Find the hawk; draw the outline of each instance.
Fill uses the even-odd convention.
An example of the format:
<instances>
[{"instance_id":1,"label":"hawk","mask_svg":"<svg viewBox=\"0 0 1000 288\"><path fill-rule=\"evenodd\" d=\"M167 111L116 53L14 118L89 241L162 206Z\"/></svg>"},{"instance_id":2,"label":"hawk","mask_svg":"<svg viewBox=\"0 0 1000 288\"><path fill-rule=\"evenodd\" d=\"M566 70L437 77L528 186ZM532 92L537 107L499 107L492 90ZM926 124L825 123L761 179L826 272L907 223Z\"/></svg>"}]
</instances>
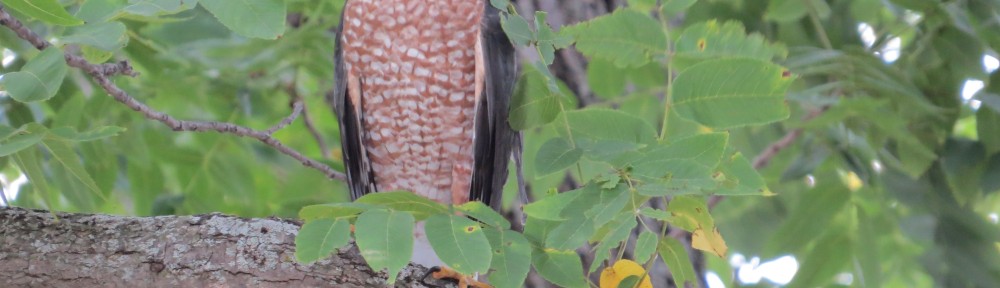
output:
<instances>
[{"instance_id":1,"label":"hawk","mask_svg":"<svg viewBox=\"0 0 1000 288\"><path fill-rule=\"evenodd\" d=\"M441 203L458 205L470 201L481 201L495 209L500 208L502 188L507 178L508 163L519 137L508 123L508 107L516 76L513 46L500 27L500 12L485 0L347 0L336 37L335 68L336 82L332 100L340 125L343 158L353 199L379 191L407 190ZM423 234L422 223L418 223L413 261L430 266L441 265Z\"/></svg>"}]
</instances>

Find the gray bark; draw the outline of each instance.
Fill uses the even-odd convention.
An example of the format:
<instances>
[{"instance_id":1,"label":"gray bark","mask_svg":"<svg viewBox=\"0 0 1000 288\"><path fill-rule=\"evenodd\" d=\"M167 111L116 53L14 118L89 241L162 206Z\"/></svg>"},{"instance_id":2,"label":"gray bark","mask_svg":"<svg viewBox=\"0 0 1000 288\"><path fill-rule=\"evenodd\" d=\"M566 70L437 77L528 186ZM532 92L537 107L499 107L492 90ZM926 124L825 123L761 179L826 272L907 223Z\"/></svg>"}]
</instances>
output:
<instances>
[{"instance_id":1,"label":"gray bark","mask_svg":"<svg viewBox=\"0 0 1000 288\"><path fill-rule=\"evenodd\" d=\"M61 213L15 208L0 208L0 287L372 287L385 286L385 272L375 273L369 269L353 244L335 253L331 258L309 265L297 264L294 259L294 239L300 226L298 222L280 219L248 219L216 214L188 216L132 217ZM396 287L422 287L418 279L427 268L410 264L399 276Z\"/></svg>"}]
</instances>

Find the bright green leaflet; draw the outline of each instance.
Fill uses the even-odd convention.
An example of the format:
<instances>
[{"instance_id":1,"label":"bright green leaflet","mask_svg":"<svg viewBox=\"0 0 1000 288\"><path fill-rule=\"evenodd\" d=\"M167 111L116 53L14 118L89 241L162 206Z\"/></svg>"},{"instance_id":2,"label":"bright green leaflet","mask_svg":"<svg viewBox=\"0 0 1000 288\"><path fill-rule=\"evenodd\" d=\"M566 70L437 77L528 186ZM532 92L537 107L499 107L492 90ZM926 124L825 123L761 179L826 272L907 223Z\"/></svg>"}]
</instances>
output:
<instances>
[{"instance_id":1,"label":"bright green leaflet","mask_svg":"<svg viewBox=\"0 0 1000 288\"><path fill-rule=\"evenodd\" d=\"M465 217L447 214L438 214L427 219L425 227L428 240L440 259L451 268L464 274L486 273L490 266L492 256L489 243L479 224Z\"/></svg>"},{"instance_id":2,"label":"bright green leaflet","mask_svg":"<svg viewBox=\"0 0 1000 288\"><path fill-rule=\"evenodd\" d=\"M666 36L661 29L658 22L647 14L631 9L619 9L609 15L602 16L573 26L564 27L561 33L574 36L576 43L576 48L582 53L587 56L609 60L619 67L634 67L641 66L651 61L655 55L666 54L667 50Z\"/></svg>"},{"instance_id":3,"label":"bright green leaflet","mask_svg":"<svg viewBox=\"0 0 1000 288\"><path fill-rule=\"evenodd\" d=\"M356 200L355 203L378 205L386 207L396 211L401 211L410 212L417 221L423 220L432 215L446 213L448 212L448 208L441 204L407 191L395 191L391 192L383 192L367 194Z\"/></svg>"},{"instance_id":4,"label":"bright green leaflet","mask_svg":"<svg viewBox=\"0 0 1000 288\"><path fill-rule=\"evenodd\" d=\"M498 288L514 288L522 286L530 270L531 260L531 245L521 234L510 230L486 229L484 232L493 248L493 253L491 267L491 271L488 277L490 284Z\"/></svg>"},{"instance_id":5,"label":"bright green leaflet","mask_svg":"<svg viewBox=\"0 0 1000 288\"><path fill-rule=\"evenodd\" d=\"M81 20L76 18L69 14L57 0L0 0L4 5L28 16L33 17L51 24L63 26L73 26L83 24Z\"/></svg>"},{"instance_id":6,"label":"bright green leaflet","mask_svg":"<svg viewBox=\"0 0 1000 288\"><path fill-rule=\"evenodd\" d=\"M678 75L672 87L672 106L681 117L695 121L703 125L718 129L724 129L750 125L765 124L789 118L789 109L785 101L785 93L795 79L789 71L778 65L760 60L745 58L726 58L704 61L685 70Z\"/></svg>"},{"instance_id":7,"label":"bright green leaflet","mask_svg":"<svg viewBox=\"0 0 1000 288\"><path fill-rule=\"evenodd\" d=\"M334 250L347 244L350 238L350 222L340 219L321 219L308 222L302 226L295 239L295 255L298 262L307 265L318 260L325 258L334 252Z\"/></svg>"},{"instance_id":8,"label":"bright green leaflet","mask_svg":"<svg viewBox=\"0 0 1000 288\"><path fill-rule=\"evenodd\" d=\"M375 270L388 269L389 283L394 283L397 275L409 262L413 249L413 240L414 219L412 215L408 213L388 210L370 210L359 215L355 225L355 238L361 254L371 268Z\"/></svg>"},{"instance_id":9,"label":"bright green leaflet","mask_svg":"<svg viewBox=\"0 0 1000 288\"><path fill-rule=\"evenodd\" d=\"M47 100L54 96L59 90L68 69L64 57L62 50L54 47L49 47L40 54L31 59L22 67L21 71L5 74L0 81L0 86L4 87L12 98L21 102L34 102Z\"/></svg>"},{"instance_id":10,"label":"bright green leaflet","mask_svg":"<svg viewBox=\"0 0 1000 288\"><path fill-rule=\"evenodd\" d=\"M244 0L240 1L224 0L201 0L200 4L211 13L224 25L236 33L246 37L268 39L276 39L283 34L285 30L286 4L280 0Z\"/></svg>"}]
</instances>

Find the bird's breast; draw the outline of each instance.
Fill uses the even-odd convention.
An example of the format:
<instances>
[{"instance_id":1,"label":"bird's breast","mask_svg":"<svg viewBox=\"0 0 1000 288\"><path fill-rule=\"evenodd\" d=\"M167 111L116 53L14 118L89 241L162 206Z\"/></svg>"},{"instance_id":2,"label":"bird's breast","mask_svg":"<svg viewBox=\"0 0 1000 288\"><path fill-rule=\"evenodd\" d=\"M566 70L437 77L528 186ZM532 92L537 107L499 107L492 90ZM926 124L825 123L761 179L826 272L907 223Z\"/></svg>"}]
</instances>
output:
<instances>
[{"instance_id":1,"label":"bird's breast","mask_svg":"<svg viewBox=\"0 0 1000 288\"><path fill-rule=\"evenodd\" d=\"M408 190L443 203L452 203L452 192L470 188L473 161L472 146L474 136L476 68L475 53L483 7L481 0L351 0L345 7L341 40L344 61L348 71L360 79L360 103L363 131L362 140L369 154L377 188L382 191Z\"/></svg>"}]
</instances>

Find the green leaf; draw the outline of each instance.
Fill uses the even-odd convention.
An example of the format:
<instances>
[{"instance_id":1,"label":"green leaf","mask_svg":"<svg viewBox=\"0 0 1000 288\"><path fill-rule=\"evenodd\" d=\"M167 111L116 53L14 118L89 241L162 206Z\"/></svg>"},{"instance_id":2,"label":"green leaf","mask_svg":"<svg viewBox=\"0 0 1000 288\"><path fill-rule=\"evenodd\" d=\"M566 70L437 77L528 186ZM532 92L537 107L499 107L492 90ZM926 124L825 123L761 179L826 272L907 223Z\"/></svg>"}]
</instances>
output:
<instances>
[{"instance_id":1,"label":"green leaf","mask_svg":"<svg viewBox=\"0 0 1000 288\"><path fill-rule=\"evenodd\" d=\"M637 10L641 12L651 12L655 8L657 4L657 0L628 0L627 2L629 7Z\"/></svg>"},{"instance_id":2,"label":"green leaf","mask_svg":"<svg viewBox=\"0 0 1000 288\"><path fill-rule=\"evenodd\" d=\"M764 61L745 58L728 58L704 61L685 70L678 75L672 87L672 107L682 117L716 129L724 129L748 125L765 124L789 118L789 109L785 101L785 93L795 78L783 67Z\"/></svg>"},{"instance_id":3,"label":"green leaf","mask_svg":"<svg viewBox=\"0 0 1000 288\"><path fill-rule=\"evenodd\" d=\"M283 0L245 0L241 1L221 0L200 0L200 4L211 13L224 25L236 33L245 37L267 39L276 39L284 33L286 16L286 6Z\"/></svg>"},{"instance_id":4,"label":"green leaf","mask_svg":"<svg viewBox=\"0 0 1000 288\"><path fill-rule=\"evenodd\" d=\"M461 273L468 275L475 273L486 273L490 267L492 255L489 242L478 223L461 216L446 214L438 214L427 219L425 227L428 239L435 252L442 261L451 268Z\"/></svg>"},{"instance_id":5,"label":"green leaf","mask_svg":"<svg viewBox=\"0 0 1000 288\"><path fill-rule=\"evenodd\" d=\"M549 234L545 241L545 247L560 250L570 250L575 249L581 246L594 234L595 230L594 224L592 220L584 217L575 217L561 223L553 230Z\"/></svg>"},{"instance_id":6,"label":"green leaf","mask_svg":"<svg viewBox=\"0 0 1000 288\"><path fill-rule=\"evenodd\" d=\"M1000 113L994 110L983 107L986 109L979 109L976 113L976 126L978 138L983 144L986 149L987 154L990 155L1000 152ZM1000 85L999 83L995 85Z\"/></svg>"},{"instance_id":7,"label":"green leaf","mask_svg":"<svg viewBox=\"0 0 1000 288\"><path fill-rule=\"evenodd\" d=\"M571 143L563 138L553 138L542 145L535 159L535 177L543 177L561 171L577 163L583 155L583 149L573 147Z\"/></svg>"},{"instance_id":8,"label":"green leaf","mask_svg":"<svg viewBox=\"0 0 1000 288\"><path fill-rule=\"evenodd\" d=\"M584 194L585 190L581 189L563 192L552 196L547 197L524 206L523 210L526 215L536 218L546 220L553 220L558 221L566 219L562 214L565 208L578 197Z\"/></svg>"},{"instance_id":9,"label":"green leaf","mask_svg":"<svg viewBox=\"0 0 1000 288\"><path fill-rule=\"evenodd\" d=\"M708 211L705 201L701 199L693 197L675 197L668 205L667 211L671 213L673 221L671 223L686 231L692 232L698 229L707 229L715 226L714 221Z\"/></svg>"},{"instance_id":10,"label":"green leaf","mask_svg":"<svg viewBox=\"0 0 1000 288\"><path fill-rule=\"evenodd\" d=\"M742 23L734 21L728 21L721 25L715 20L688 26L676 41L674 56L671 60L677 70L682 71L702 61L717 59L725 57L744 57L767 61L777 58L782 59L789 53L782 45L771 44L762 36L758 34L746 35Z\"/></svg>"},{"instance_id":11,"label":"green leaf","mask_svg":"<svg viewBox=\"0 0 1000 288\"><path fill-rule=\"evenodd\" d=\"M630 275L620 281L617 287L620 288L633 288L638 287L639 283L642 278L639 276L634 275Z\"/></svg>"},{"instance_id":12,"label":"green leaf","mask_svg":"<svg viewBox=\"0 0 1000 288\"><path fill-rule=\"evenodd\" d=\"M595 257L588 271L592 273L597 270L608 257L611 250L619 246L628 239L632 231L638 224L635 219L635 216L631 213L620 213L613 221L608 224L612 229L600 240L595 248Z\"/></svg>"},{"instance_id":13,"label":"green leaf","mask_svg":"<svg viewBox=\"0 0 1000 288\"><path fill-rule=\"evenodd\" d=\"M568 111L564 114L569 124L574 139L587 139L597 141L610 141L637 144L650 144L654 142L656 138L656 131L650 124L640 118L616 110L602 109L583 109L585 110Z\"/></svg>"},{"instance_id":14,"label":"green leaf","mask_svg":"<svg viewBox=\"0 0 1000 288\"><path fill-rule=\"evenodd\" d=\"M123 127L111 126L103 126L88 131L78 132L73 127L60 127L51 129L50 132L54 135L59 137L63 140L81 142L99 140L116 136L127 130Z\"/></svg>"},{"instance_id":15,"label":"green leaf","mask_svg":"<svg viewBox=\"0 0 1000 288\"><path fill-rule=\"evenodd\" d=\"M41 20L50 24L65 26L73 26L83 24L82 20L76 18L69 14L57 0L0 0L6 6L28 16Z\"/></svg>"},{"instance_id":16,"label":"green leaf","mask_svg":"<svg viewBox=\"0 0 1000 288\"><path fill-rule=\"evenodd\" d=\"M700 287L697 274L695 272L686 249L678 240L671 237L662 237L658 244L657 251L670 271L678 287L682 286L687 287L684 283L688 283L694 287Z\"/></svg>"},{"instance_id":17,"label":"green leaf","mask_svg":"<svg viewBox=\"0 0 1000 288\"><path fill-rule=\"evenodd\" d=\"M14 160L21 172L24 173L36 193L44 200L47 207L51 208L53 203L50 199L49 190L49 185L44 172L41 167L41 162L37 155L37 149L27 149L14 154Z\"/></svg>"},{"instance_id":18,"label":"green leaf","mask_svg":"<svg viewBox=\"0 0 1000 288\"><path fill-rule=\"evenodd\" d=\"M509 0L490 0L491 5L496 8L502 11L506 11L507 10L507 6L510 4Z\"/></svg>"},{"instance_id":19,"label":"green leaf","mask_svg":"<svg viewBox=\"0 0 1000 288\"><path fill-rule=\"evenodd\" d=\"M661 9L661 15L671 15L679 13L684 11L697 2L697 0L664 0Z\"/></svg>"},{"instance_id":20,"label":"green leaf","mask_svg":"<svg viewBox=\"0 0 1000 288\"><path fill-rule=\"evenodd\" d=\"M307 222L299 231L295 239L295 255L298 262L307 265L319 260L327 257L332 254L334 250L347 244L350 238L350 222L340 219L319 219L319 220Z\"/></svg>"},{"instance_id":21,"label":"green leaf","mask_svg":"<svg viewBox=\"0 0 1000 288\"><path fill-rule=\"evenodd\" d=\"M765 16L765 19L773 21L786 23L796 21L800 19L806 15L808 11L806 2L811 0L776 0L769 2Z\"/></svg>"},{"instance_id":22,"label":"green leaf","mask_svg":"<svg viewBox=\"0 0 1000 288\"><path fill-rule=\"evenodd\" d=\"M624 70L617 67L611 62L600 58L595 58L590 61L587 66L587 82L595 94L603 99L615 99L625 92L626 84L626 79L628 75Z\"/></svg>"},{"instance_id":23,"label":"green leaf","mask_svg":"<svg viewBox=\"0 0 1000 288\"><path fill-rule=\"evenodd\" d=\"M517 84L510 109L508 122L514 130L525 130L547 124L553 121L560 113L562 109L560 106L560 95L551 91L547 86L547 76L543 75L542 71L532 66L526 66L523 74Z\"/></svg>"},{"instance_id":24,"label":"green leaf","mask_svg":"<svg viewBox=\"0 0 1000 288\"><path fill-rule=\"evenodd\" d=\"M649 207L644 207L639 210L641 215L662 221L670 221L671 217L670 213L666 212L666 211Z\"/></svg>"},{"instance_id":25,"label":"green leaf","mask_svg":"<svg viewBox=\"0 0 1000 288\"><path fill-rule=\"evenodd\" d=\"M299 218L308 221L327 218L328 219L345 218L349 218L366 211L379 208L380 206L369 204L349 202L347 203L338 203L311 205L302 208L299 212Z\"/></svg>"},{"instance_id":26,"label":"green leaf","mask_svg":"<svg viewBox=\"0 0 1000 288\"><path fill-rule=\"evenodd\" d=\"M31 147L40 142L45 135L45 133L26 133L24 134L20 134L9 138L9 140L4 143L0 143L0 157L4 157L18 152Z\"/></svg>"},{"instance_id":27,"label":"green leaf","mask_svg":"<svg viewBox=\"0 0 1000 288\"><path fill-rule=\"evenodd\" d=\"M609 15L600 16L592 20L563 28L562 33L573 36L576 41L577 50L590 57L606 59L621 67L638 67L650 62L656 56L667 54L667 39L658 22L647 14L630 9L619 9Z\"/></svg>"},{"instance_id":28,"label":"green leaf","mask_svg":"<svg viewBox=\"0 0 1000 288\"><path fill-rule=\"evenodd\" d=\"M409 262L413 249L413 240L414 218L410 213L384 210L369 210L359 215L355 225L355 239L361 254L371 268L377 271L387 268L389 276L388 280L390 284L394 283L397 275Z\"/></svg>"},{"instance_id":29,"label":"green leaf","mask_svg":"<svg viewBox=\"0 0 1000 288\"><path fill-rule=\"evenodd\" d=\"M128 13L150 17L165 15L174 14L194 8L198 4L198 0L131 0L130 5L125 7L123 10Z\"/></svg>"},{"instance_id":30,"label":"green leaf","mask_svg":"<svg viewBox=\"0 0 1000 288\"><path fill-rule=\"evenodd\" d=\"M383 206L395 211L401 211L410 212L418 222L432 215L449 213L449 209L445 206L422 196L406 191L394 191L392 192L380 192L367 194L357 199L355 203L378 205Z\"/></svg>"},{"instance_id":31,"label":"green leaf","mask_svg":"<svg viewBox=\"0 0 1000 288\"><path fill-rule=\"evenodd\" d=\"M574 288L581 287L587 287L587 283L583 274L582 267L582 263L578 254L573 250L567 250L563 251L551 249L540 250L536 249L532 255L532 263L539 274L545 279L561 287L570 287Z\"/></svg>"},{"instance_id":32,"label":"green leaf","mask_svg":"<svg viewBox=\"0 0 1000 288\"><path fill-rule=\"evenodd\" d=\"M723 161L720 166L720 171L724 174L723 186L714 192L718 195L775 195L769 190L760 174L753 168L751 164L741 153L737 152Z\"/></svg>"},{"instance_id":33,"label":"green leaf","mask_svg":"<svg viewBox=\"0 0 1000 288\"><path fill-rule=\"evenodd\" d=\"M504 14L501 20L501 27L509 38L515 45L522 46L527 46L536 38L533 30L526 20L519 15Z\"/></svg>"},{"instance_id":34,"label":"green leaf","mask_svg":"<svg viewBox=\"0 0 1000 288\"><path fill-rule=\"evenodd\" d=\"M535 11L535 28L537 32L535 45L541 57L541 63L547 65L551 65L555 59L554 50L565 48L572 44L572 40L569 36L555 33L547 23L547 14L543 11Z\"/></svg>"},{"instance_id":35,"label":"green leaf","mask_svg":"<svg viewBox=\"0 0 1000 288\"><path fill-rule=\"evenodd\" d=\"M1000 154L995 154L989 159L983 172L981 177L980 186L984 193L992 193L1000 191Z\"/></svg>"},{"instance_id":36,"label":"green leaf","mask_svg":"<svg viewBox=\"0 0 1000 288\"><path fill-rule=\"evenodd\" d=\"M54 47L49 47L34 58L28 61L20 71L6 74L0 80L0 85L4 86L11 97L20 102L32 102L48 100L57 93L67 72L67 67L62 50Z\"/></svg>"},{"instance_id":37,"label":"green leaf","mask_svg":"<svg viewBox=\"0 0 1000 288\"><path fill-rule=\"evenodd\" d=\"M650 196L661 196L676 193L685 190L699 191L703 189L713 188L717 185L713 175L714 170L718 165L721 159L728 141L728 133L710 133L697 135L682 139L668 145L660 145L647 150L637 156L628 164L634 168L632 172L635 177L650 182L642 186L651 186L646 188L640 187L639 194Z\"/></svg>"},{"instance_id":38,"label":"green leaf","mask_svg":"<svg viewBox=\"0 0 1000 288\"><path fill-rule=\"evenodd\" d=\"M116 21L112 22L108 22L90 23L73 29L71 33L63 38L63 42L89 45L107 51L116 51L126 46L128 42L129 38L126 34L126 26L121 22Z\"/></svg>"},{"instance_id":39,"label":"green leaf","mask_svg":"<svg viewBox=\"0 0 1000 288\"><path fill-rule=\"evenodd\" d=\"M593 221L595 226L601 226L609 221L613 220L615 216L619 214L632 199L632 196L627 185L622 184L612 188L613 189L602 189L600 194L601 198L599 202L594 205L584 213L585 216Z\"/></svg>"},{"instance_id":40,"label":"green leaf","mask_svg":"<svg viewBox=\"0 0 1000 288\"><path fill-rule=\"evenodd\" d=\"M52 156L73 178L81 183L89 190L100 198L104 198L102 191L81 163L79 157L68 142L60 138L50 136L43 139L41 143L50 152Z\"/></svg>"},{"instance_id":41,"label":"green leaf","mask_svg":"<svg viewBox=\"0 0 1000 288\"><path fill-rule=\"evenodd\" d=\"M639 236L636 241L634 252L634 261L638 263L645 263L655 252L657 244L657 235L649 231L643 231Z\"/></svg>"},{"instance_id":42,"label":"green leaf","mask_svg":"<svg viewBox=\"0 0 1000 288\"><path fill-rule=\"evenodd\" d=\"M488 278L492 286L499 288L511 288L522 287L531 267L531 253L532 249L530 243L520 234L516 232L508 230L501 231L494 229L486 229L484 231L494 251L493 252L490 272Z\"/></svg>"},{"instance_id":43,"label":"green leaf","mask_svg":"<svg viewBox=\"0 0 1000 288\"><path fill-rule=\"evenodd\" d=\"M490 207L479 201L471 201L473 202L468 202L461 205L455 206L456 210L463 212L464 214L473 218L478 221L495 228L506 229L510 229L510 222L504 217Z\"/></svg>"},{"instance_id":44,"label":"green leaf","mask_svg":"<svg viewBox=\"0 0 1000 288\"><path fill-rule=\"evenodd\" d=\"M808 252L805 256L799 269L789 286L794 287L817 287L827 283L837 274L847 268L853 257L851 252L853 244L849 238L843 233L826 233L826 236L818 240L816 244Z\"/></svg>"}]
</instances>

